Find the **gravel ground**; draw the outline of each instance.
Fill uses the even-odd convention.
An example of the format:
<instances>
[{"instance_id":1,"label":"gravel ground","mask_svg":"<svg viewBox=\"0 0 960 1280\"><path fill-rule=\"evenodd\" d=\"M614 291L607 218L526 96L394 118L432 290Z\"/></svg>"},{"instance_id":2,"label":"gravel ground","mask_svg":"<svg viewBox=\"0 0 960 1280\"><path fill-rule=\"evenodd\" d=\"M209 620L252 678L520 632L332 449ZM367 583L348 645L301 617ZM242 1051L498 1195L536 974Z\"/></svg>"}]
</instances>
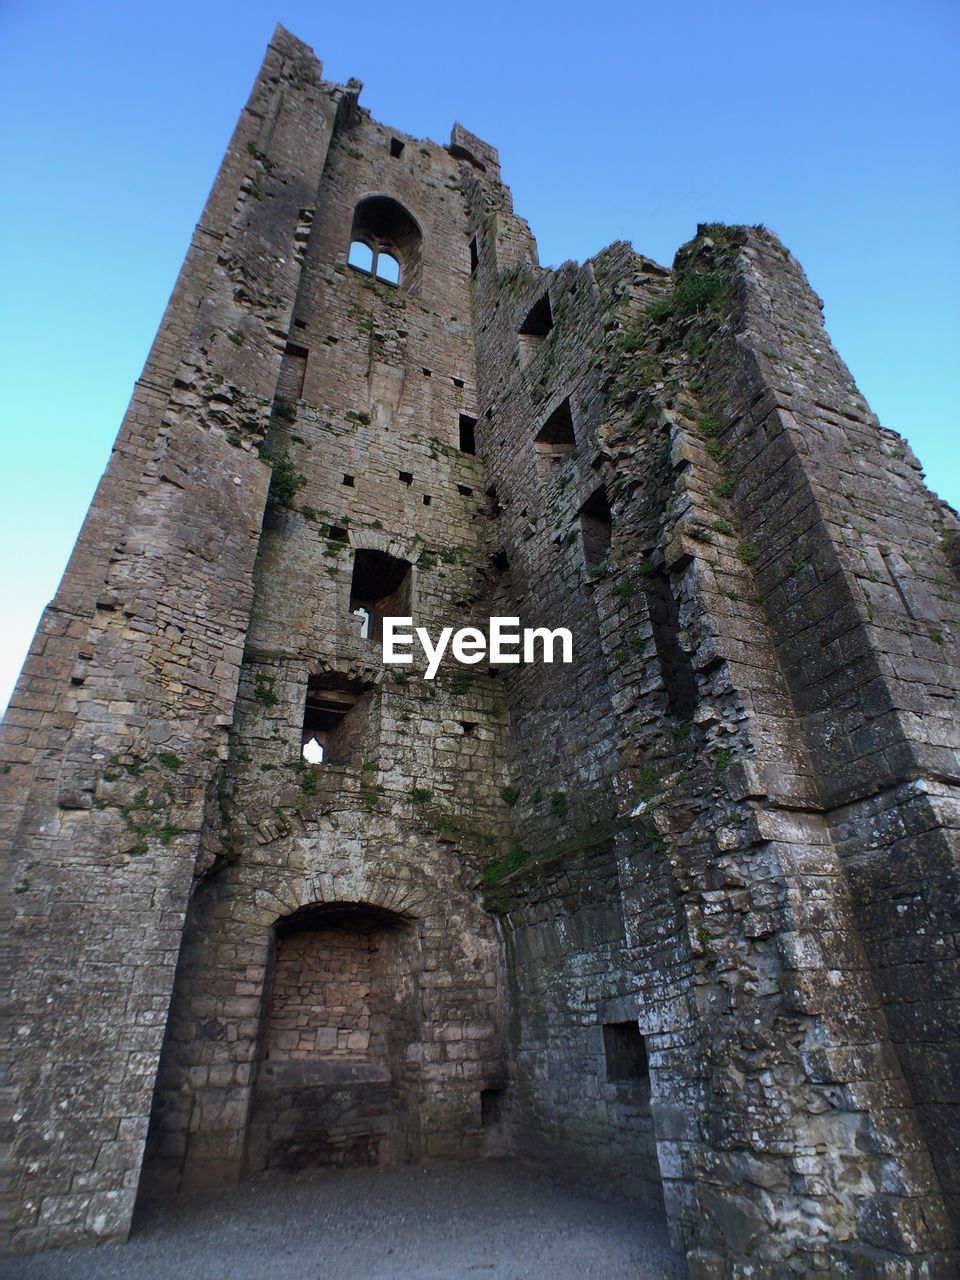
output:
<instances>
[{"instance_id":1,"label":"gravel ground","mask_svg":"<svg viewBox=\"0 0 960 1280\"><path fill-rule=\"evenodd\" d=\"M514 1280L538 1276L554 1280L671 1280L687 1276L685 1264L669 1247L665 1225L658 1214L634 1203L608 1199L504 1161L467 1166L414 1168L359 1169L245 1185L234 1191L181 1199L145 1212L131 1240L125 1244L56 1252L8 1262L0 1275L11 1280L282 1280L454 1280Z\"/></svg>"}]
</instances>

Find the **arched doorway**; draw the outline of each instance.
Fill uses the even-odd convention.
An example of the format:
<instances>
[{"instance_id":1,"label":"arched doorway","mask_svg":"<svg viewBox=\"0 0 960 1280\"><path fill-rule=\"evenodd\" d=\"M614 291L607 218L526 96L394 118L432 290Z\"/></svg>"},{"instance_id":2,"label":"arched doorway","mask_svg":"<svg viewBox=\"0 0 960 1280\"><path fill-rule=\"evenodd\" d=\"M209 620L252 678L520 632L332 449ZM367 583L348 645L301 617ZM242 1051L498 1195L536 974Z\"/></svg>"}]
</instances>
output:
<instances>
[{"instance_id":1,"label":"arched doorway","mask_svg":"<svg viewBox=\"0 0 960 1280\"><path fill-rule=\"evenodd\" d=\"M264 1004L259 1055L247 1134L246 1169L249 1175L275 1170L298 1171L328 1167L402 1162L415 1156L420 1054L413 1048L421 1039L417 934L408 918L367 904L342 903L304 908L278 922Z\"/></svg>"}]
</instances>

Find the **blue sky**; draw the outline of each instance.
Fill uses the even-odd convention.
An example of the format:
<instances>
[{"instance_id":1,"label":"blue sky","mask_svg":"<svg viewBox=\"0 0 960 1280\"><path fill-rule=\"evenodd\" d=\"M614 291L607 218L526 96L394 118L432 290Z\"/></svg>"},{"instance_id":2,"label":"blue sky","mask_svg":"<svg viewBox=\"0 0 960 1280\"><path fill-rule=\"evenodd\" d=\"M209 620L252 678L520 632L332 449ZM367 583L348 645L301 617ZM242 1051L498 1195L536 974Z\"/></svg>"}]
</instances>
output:
<instances>
[{"instance_id":1,"label":"blue sky","mask_svg":"<svg viewBox=\"0 0 960 1280\"><path fill-rule=\"evenodd\" d=\"M0 107L4 112L6 197L0 204L0 236L5 260L0 322L4 396L0 509L4 594L0 663L0 706L4 705L41 610L52 595L108 454L228 138L278 19L315 49L330 80L363 79L362 103L386 124L445 143L454 119L498 147L517 210L531 222L544 265L588 256L620 237L667 264L700 221L765 223L795 252L824 303L831 335L882 422L909 438L935 491L960 506L956 382L960 241L957 151L960 7L956 0L735 0L676 3L528 3L353 5L247 0L155 4L5 0L0 10Z\"/></svg>"}]
</instances>

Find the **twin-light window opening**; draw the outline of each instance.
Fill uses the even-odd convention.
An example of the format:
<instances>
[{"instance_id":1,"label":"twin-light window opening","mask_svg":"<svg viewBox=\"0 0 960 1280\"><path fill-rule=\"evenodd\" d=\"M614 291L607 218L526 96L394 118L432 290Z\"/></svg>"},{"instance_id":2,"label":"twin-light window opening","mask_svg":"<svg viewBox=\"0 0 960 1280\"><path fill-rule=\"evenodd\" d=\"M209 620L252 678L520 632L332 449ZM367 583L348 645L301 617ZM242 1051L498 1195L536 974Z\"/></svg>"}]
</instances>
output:
<instances>
[{"instance_id":1,"label":"twin-light window opening","mask_svg":"<svg viewBox=\"0 0 960 1280\"><path fill-rule=\"evenodd\" d=\"M398 287L401 275L400 263L387 245L373 245L361 240L354 240L351 244L347 263L357 271Z\"/></svg>"}]
</instances>

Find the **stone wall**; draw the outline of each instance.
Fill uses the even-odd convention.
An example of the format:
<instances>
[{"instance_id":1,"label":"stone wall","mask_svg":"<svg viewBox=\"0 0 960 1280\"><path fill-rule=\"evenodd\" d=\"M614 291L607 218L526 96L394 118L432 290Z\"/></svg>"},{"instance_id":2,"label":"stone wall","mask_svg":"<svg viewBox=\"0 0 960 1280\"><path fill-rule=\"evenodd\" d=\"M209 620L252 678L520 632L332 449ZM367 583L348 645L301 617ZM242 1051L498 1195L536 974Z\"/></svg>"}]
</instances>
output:
<instances>
[{"instance_id":1,"label":"stone wall","mask_svg":"<svg viewBox=\"0 0 960 1280\"><path fill-rule=\"evenodd\" d=\"M124 1234L136 1195L195 1189L269 1171L506 1153L576 1171L661 1204L695 1275L951 1275L956 1168L957 634L956 515L928 493L906 445L874 420L822 330L818 303L788 251L767 230L704 226L668 269L617 243L587 262L546 271L501 179L496 151L457 124L446 148L381 127L358 105L359 85L326 85L310 52L279 30L230 149L62 588L46 616L5 725L14 873L20 1248ZM442 665L436 679L381 662L379 619L400 609L434 634L499 615L572 632L575 663ZM356 240L400 263L399 286L348 263ZM301 755L311 734L327 749L320 765Z\"/></svg>"}]
</instances>

